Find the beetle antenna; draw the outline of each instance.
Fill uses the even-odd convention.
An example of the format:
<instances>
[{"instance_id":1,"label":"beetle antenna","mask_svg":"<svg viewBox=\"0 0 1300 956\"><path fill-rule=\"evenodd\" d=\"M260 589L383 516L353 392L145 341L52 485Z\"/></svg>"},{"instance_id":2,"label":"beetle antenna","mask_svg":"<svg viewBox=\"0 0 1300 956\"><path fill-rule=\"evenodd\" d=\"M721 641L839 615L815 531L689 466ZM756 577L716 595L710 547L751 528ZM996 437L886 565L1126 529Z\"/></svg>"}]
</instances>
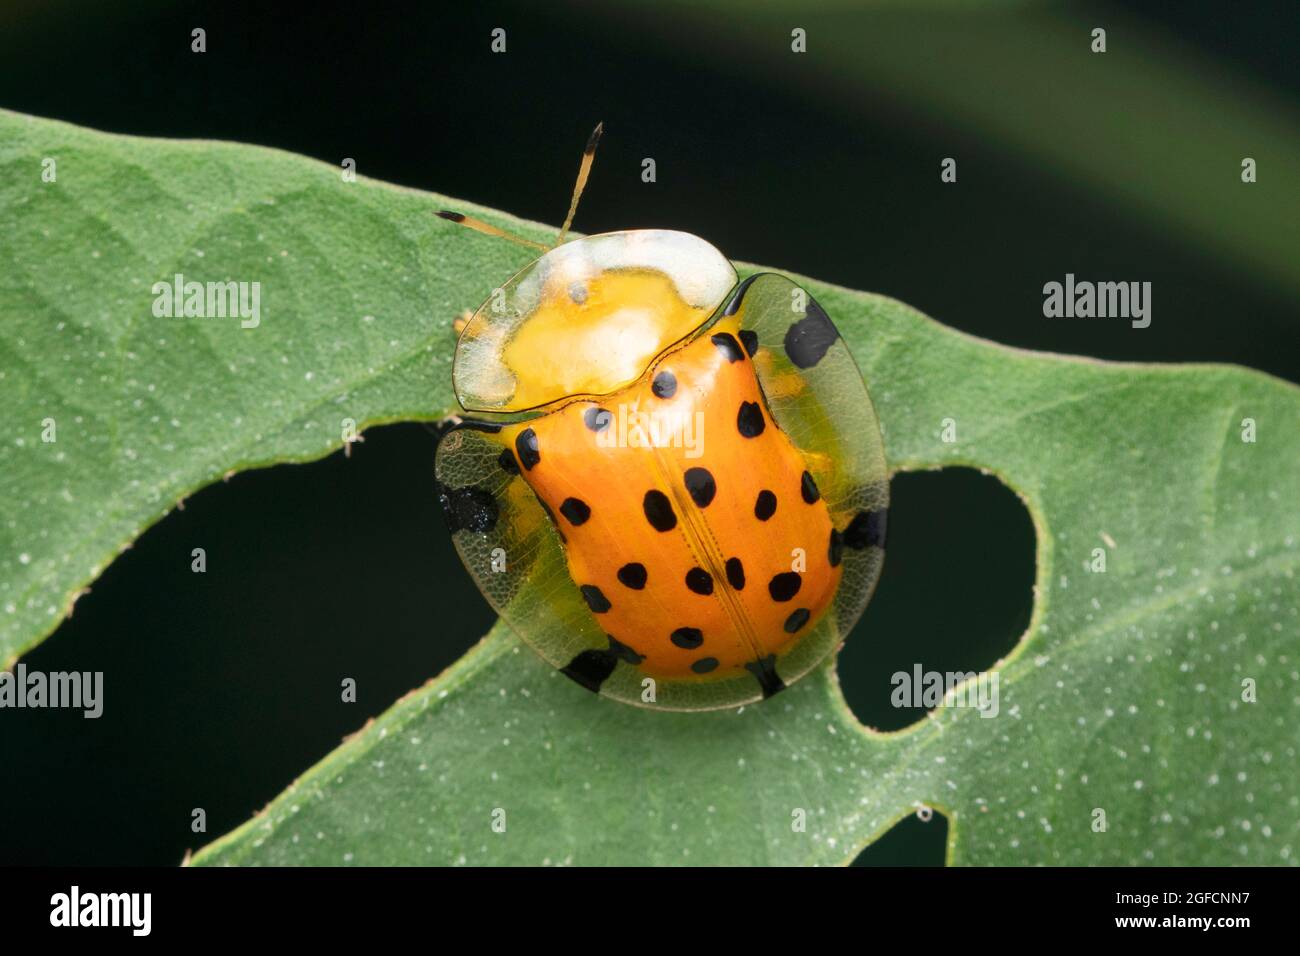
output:
<instances>
[{"instance_id":1,"label":"beetle antenna","mask_svg":"<svg viewBox=\"0 0 1300 956\"><path fill-rule=\"evenodd\" d=\"M439 210L436 214L441 218L464 226L480 233L545 251L550 247L505 231L478 219L456 212L444 210Z\"/></svg>"},{"instance_id":2,"label":"beetle antenna","mask_svg":"<svg viewBox=\"0 0 1300 956\"><path fill-rule=\"evenodd\" d=\"M584 189L592 167L595 152L603 131L603 122L599 122L593 131L584 150L568 213L556 242L556 246L563 243L574 218L579 201Z\"/></svg>"}]
</instances>

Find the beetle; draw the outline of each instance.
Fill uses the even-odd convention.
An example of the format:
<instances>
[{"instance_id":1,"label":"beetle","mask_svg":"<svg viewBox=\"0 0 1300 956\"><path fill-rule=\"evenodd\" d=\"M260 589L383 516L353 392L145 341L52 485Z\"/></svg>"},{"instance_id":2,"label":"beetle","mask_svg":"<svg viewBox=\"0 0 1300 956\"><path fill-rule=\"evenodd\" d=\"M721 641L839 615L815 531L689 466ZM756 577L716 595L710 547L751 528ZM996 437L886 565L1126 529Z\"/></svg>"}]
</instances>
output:
<instances>
[{"instance_id":1,"label":"beetle","mask_svg":"<svg viewBox=\"0 0 1300 956\"><path fill-rule=\"evenodd\" d=\"M463 412L438 443L436 490L459 555L485 597L513 630L548 662L585 688L627 703L668 710L708 710L762 700L806 674L839 646L861 615L881 571L888 511L888 480L880 429L863 376L827 313L800 285L774 272L740 278L732 264L707 241L685 232L643 228L566 240L603 128L598 125L586 147L566 219L554 245L545 247L458 212L438 214L473 230L540 249L542 253L493 293L461 328L453 365L453 388Z\"/></svg>"}]
</instances>

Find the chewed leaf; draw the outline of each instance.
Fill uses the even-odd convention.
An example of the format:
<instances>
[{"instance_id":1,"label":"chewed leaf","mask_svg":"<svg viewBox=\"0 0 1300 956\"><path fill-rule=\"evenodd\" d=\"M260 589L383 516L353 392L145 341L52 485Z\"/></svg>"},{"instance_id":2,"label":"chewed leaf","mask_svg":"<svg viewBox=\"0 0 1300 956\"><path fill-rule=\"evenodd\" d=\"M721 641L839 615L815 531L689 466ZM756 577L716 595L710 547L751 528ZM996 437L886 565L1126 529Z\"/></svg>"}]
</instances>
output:
<instances>
[{"instance_id":1,"label":"chewed leaf","mask_svg":"<svg viewBox=\"0 0 1300 956\"><path fill-rule=\"evenodd\" d=\"M1035 612L1020 647L996 669L1000 691L993 711L947 706L900 734L872 735L845 709L829 664L764 704L705 714L652 713L590 695L518 644L502 626L443 676L410 694L293 784L254 819L197 854L200 864L842 863L922 803L949 815L950 861L985 864L1295 864L1300 845L1295 779L1300 513L1295 507L1300 389L1262 374L1232 367L1113 364L1011 350L955 332L892 300L797 278L833 319L870 386L893 468L971 465L995 473L1025 499L1038 534ZM527 253L436 220L434 209L466 204L372 183L340 184L334 168L282 153L234 145L130 139L0 112L0 400L8 430L0 450L0 658L6 662L40 642L111 558L184 496L236 469L317 458L340 446L351 427L407 418L439 419L452 410L450 320L523 266ZM181 274L188 280L261 283L260 323L155 317L151 287ZM467 527L488 522L481 498L452 503ZM59 155L59 184L42 185L33 173L44 156ZM1084 569L1096 547L1109 554L1104 574ZM943 419L956 419L958 441L940 439ZM511 230L542 240L541 228L512 221ZM909 633L870 634L870 639L904 644ZM44 419L55 421L57 441L40 440ZM798 340L814 354L825 343L813 333ZM1095 810L1105 810L1107 831L1094 831ZM494 810L504 811L505 833L493 831Z\"/></svg>"}]
</instances>

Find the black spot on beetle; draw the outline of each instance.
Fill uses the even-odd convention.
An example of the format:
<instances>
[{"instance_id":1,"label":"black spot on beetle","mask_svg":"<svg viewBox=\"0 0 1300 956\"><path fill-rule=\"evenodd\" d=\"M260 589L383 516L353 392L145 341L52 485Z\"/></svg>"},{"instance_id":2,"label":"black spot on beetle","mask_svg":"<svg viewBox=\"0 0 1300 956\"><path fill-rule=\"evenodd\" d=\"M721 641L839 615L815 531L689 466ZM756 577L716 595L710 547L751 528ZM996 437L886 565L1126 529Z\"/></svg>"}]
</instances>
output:
<instances>
[{"instance_id":1,"label":"black spot on beetle","mask_svg":"<svg viewBox=\"0 0 1300 956\"><path fill-rule=\"evenodd\" d=\"M776 671L774 653L756 661L745 663L745 669L755 676L760 685L764 699L768 698L783 690L786 686Z\"/></svg>"},{"instance_id":2,"label":"black spot on beetle","mask_svg":"<svg viewBox=\"0 0 1300 956\"><path fill-rule=\"evenodd\" d=\"M560 669L563 674L592 692L598 692L601 686L611 675L620 660L633 665L641 663L645 657L610 635L606 635L609 644L608 648L603 650L591 649L582 651L571 660L569 664Z\"/></svg>"},{"instance_id":3,"label":"black spot on beetle","mask_svg":"<svg viewBox=\"0 0 1300 956\"><path fill-rule=\"evenodd\" d=\"M861 511L856 514L844 532L844 541L846 545L859 551L870 546L884 547L886 539L888 508L869 511Z\"/></svg>"},{"instance_id":4,"label":"black spot on beetle","mask_svg":"<svg viewBox=\"0 0 1300 956\"><path fill-rule=\"evenodd\" d=\"M828 555L830 566L835 567L839 566L842 560L844 543L844 538L842 533L832 527L830 534L828 550Z\"/></svg>"},{"instance_id":5,"label":"black spot on beetle","mask_svg":"<svg viewBox=\"0 0 1300 956\"><path fill-rule=\"evenodd\" d=\"M648 578L647 570L644 565L638 562L632 562L624 565L617 571L618 580L627 587L636 590L644 589Z\"/></svg>"},{"instance_id":6,"label":"black spot on beetle","mask_svg":"<svg viewBox=\"0 0 1300 956\"><path fill-rule=\"evenodd\" d=\"M587 408L583 414L584 422L587 428L594 432L601 432L607 430L613 417L609 411L593 405Z\"/></svg>"},{"instance_id":7,"label":"black spot on beetle","mask_svg":"<svg viewBox=\"0 0 1300 956\"><path fill-rule=\"evenodd\" d=\"M702 568L696 567L688 571L685 576L685 582L688 589L697 594L706 596L713 594L714 584L712 576Z\"/></svg>"},{"instance_id":8,"label":"black spot on beetle","mask_svg":"<svg viewBox=\"0 0 1300 956\"><path fill-rule=\"evenodd\" d=\"M767 521L774 513L777 507L777 499L772 491L764 489L758 494L755 505L754 512L756 517L762 521Z\"/></svg>"},{"instance_id":9,"label":"black spot on beetle","mask_svg":"<svg viewBox=\"0 0 1300 956\"><path fill-rule=\"evenodd\" d=\"M730 301L725 308L723 314L727 316L735 315L739 310L746 294L750 287L760 275L753 275L742 281L734 293Z\"/></svg>"},{"instance_id":10,"label":"black spot on beetle","mask_svg":"<svg viewBox=\"0 0 1300 956\"><path fill-rule=\"evenodd\" d=\"M746 329L739 332L740 339L750 357L754 356L759 346L759 340L756 331Z\"/></svg>"},{"instance_id":11,"label":"black spot on beetle","mask_svg":"<svg viewBox=\"0 0 1300 956\"><path fill-rule=\"evenodd\" d=\"M540 454L537 435L532 428L527 428L517 436L515 444L519 459L525 470L530 470L540 462Z\"/></svg>"},{"instance_id":12,"label":"black spot on beetle","mask_svg":"<svg viewBox=\"0 0 1300 956\"><path fill-rule=\"evenodd\" d=\"M691 627L681 627L674 630L669 637L674 645L683 649L690 650L700 647L703 642L703 635L699 629Z\"/></svg>"},{"instance_id":13,"label":"black spot on beetle","mask_svg":"<svg viewBox=\"0 0 1300 956\"><path fill-rule=\"evenodd\" d=\"M584 650L574 657L569 664L560 669L563 674L590 691L598 692L601 686L612 674L619 659L607 650Z\"/></svg>"},{"instance_id":14,"label":"black spot on beetle","mask_svg":"<svg viewBox=\"0 0 1300 956\"><path fill-rule=\"evenodd\" d=\"M765 421L760 406L753 402L742 402L737 415L737 427L742 437L753 438L762 434L765 429Z\"/></svg>"},{"instance_id":15,"label":"black spot on beetle","mask_svg":"<svg viewBox=\"0 0 1300 956\"><path fill-rule=\"evenodd\" d=\"M643 510L648 521L657 531L664 532L672 530L678 522L668 499L663 493L655 489L651 489L645 493L643 501Z\"/></svg>"},{"instance_id":16,"label":"black spot on beetle","mask_svg":"<svg viewBox=\"0 0 1300 956\"><path fill-rule=\"evenodd\" d=\"M805 608L800 608L790 614L784 625L784 630L788 633L794 634L803 627L808 621L810 617L810 611Z\"/></svg>"},{"instance_id":17,"label":"black spot on beetle","mask_svg":"<svg viewBox=\"0 0 1300 956\"><path fill-rule=\"evenodd\" d=\"M820 492L810 472L806 470L802 473L801 480L801 495L805 503L812 504L819 500L820 496Z\"/></svg>"},{"instance_id":18,"label":"black spot on beetle","mask_svg":"<svg viewBox=\"0 0 1300 956\"><path fill-rule=\"evenodd\" d=\"M745 356L745 352L734 336L725 332L712 335L711 340L729 363L734 363L742 360Z\"/></svg>"},{"instance_id":19,"label":"black spot on beetle","mask_svg":"<svg viewBox=\"0 0 1300 956\"><path fill-rule=\"evenodd\" d=\"M675 394L677 387L677 381L675 376L670 372L665 370L657 373L652 382L652 391L655 396L665 399L671 398Z\"/></svg>"},{"instance_id":20,"label":"black spot on beetle","mask_svg":"<svg viewBox=\"0 0 1300 956\"><path fill-rule=\"evenodd\" d=\"M801 369L811 368L819 363L838 338L838 331L819 304L809 297L806 304L805 317L794 323L787 330L784 341L785 351L793 363Z\"/></svg>"},{"instance_id":21,"label":"black spot on beetle","mask_svg":"<svg viewBox=\"0 0 1300 956\"><path fill-rule=\"evenodd\" d=\"M712 474L706 469L701 467L694 467L687 470L684 475L685 486L696 505L701 508L707 507L713 500L717 491L716 484Z\"/></svg>"},{"instance_id":22,"label":"black spot on beetle","mask_svg":"<svg viewBox=\"0 0 1300 956\"><path fill-rule=\"evenodd\" d=\"M787 602L797 595L801 587L802 581L800 575L795 572L784 572L776 575L769 581L769 592L773 600L779 602Z\"/></svg>"},{"instance_id":23,"label":"black spot on beetle","mask_svg":"<svg viewBox=\"0 0 1300 956\"><path fill-rule=\"evenodd\" d=\"M725 564L726 575L729 584L734 590L739 591L744 589L745 585L745 576L743 564L740 558L736 557L730 557Z\"/></svg>"},{"instance_id":24,"label":"black spot on beetle","mask_svg":"<svg viewBox=\"0 0 1300 956\"><path fill-rule=\"evenodd\" d=\"M580 526L589 519L591 512L590 507L580 499L573 497L569 497L564 500L559 510L574 526Z\"/></svg>"},{"instance_id":25,"label":"black spot on beetle","mask_svg":"<svg viewBox=\"0 0 1300 956\"><path fill-rule=\"evenodd\" d=\"M703 674L710 673L718 667L719 663L718 659L714 657L707 657L694 661L691 666L692 671L698 674Z\"/></svg>"},{"instance_id":26,"label":"black spot on beetle","mask_svg":"<svg viewBox=\"0 0 1300 956\"><path fill-rule=\"evenodd\" d=\"M587 584L579 586L582 596L593 613L599 614L607 612L613 607L598 586Z\"/></svg>"},{"instance_id":27,"label":"black spot on beetle","mask_svg":"<svg viewBox=\"0 0 1300 956\"><path fill-rule=\"evenodd\" d=\"M444 521L449 532L453 533L464 530L476 533L486 533L494 528L499 515L498 502L488 491L474 487L454 488L438 483L435 490L443 511Z\"/></svg>"}]
</instances>

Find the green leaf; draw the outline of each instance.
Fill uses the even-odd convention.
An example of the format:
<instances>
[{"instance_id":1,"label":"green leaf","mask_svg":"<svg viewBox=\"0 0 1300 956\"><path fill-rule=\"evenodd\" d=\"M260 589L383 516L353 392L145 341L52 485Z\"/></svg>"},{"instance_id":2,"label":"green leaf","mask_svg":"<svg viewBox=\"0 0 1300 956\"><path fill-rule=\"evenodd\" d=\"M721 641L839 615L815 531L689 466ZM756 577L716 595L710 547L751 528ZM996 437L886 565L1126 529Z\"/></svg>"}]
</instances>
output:
<instances>
[{"instance_id":1,"label":"green leaf","mask_svg":"<svg viewBox=\"0 0 1300 956\"><path fill-rule=\"evenodd\" d=\"M115 137L0 110L0 260L9 265L0 274L0 399L6 412L6 440L0 444L0 499L8 505L0 536L0 663L11 662L55 628L82 589L119 553L186 495L232 472L268 464L316 459L340 447L346 418L359 427L398 420L439 418L454 405L450 384L454 318L529 259L528 251L468 233L432 216L438 205L429 195L363 181L344 183L339 169L267 149L216 143ZM260 324L242 329L240 319L155 318L153 283L186 280L260 282ZM42 182L43 159L55 160L56 182ZM45 420L54 419L56 442L41 441Z\"/></svg>"},{"instance_id":2,"label":"green leaf","mask_svg":"<svg viewBox=\"0 0 1300 956\"><path fill-rule=\"evenodd\" d=\"M1300 826L1294 779L1298 727L1296 439L1300 389L1260 374L1230 367L1117 365L1008 349L948 330L896 301L807 282L852 345L876 400L892 467L905 470L965 463L994 472L1024 498L1038 533L1036 609L1022 644L999 668L998 716L950 706L903 732L878 736L860 727L845 707L829 666L771 701L733 713L655 714L593 697L549 669L500 627L449 671L405 698L309 772L252 821L199 853L199 863L841 863L921 803L950 815L950 859L970 863L1294 863ZM8 507L0 536L0 657L25 651L56 624L73 595L122 547L187 493L239 467L316 458L341 444L340 423L438 417L449 408L450 319L507 277L527 254L433 220L444 199L365 182L342 183L337 169L279 153L234 145L132 140L0 112L0 253L13 265L0 280L0 401L13 414L10 439L0 445L0 490ZM263 282L262 324L252 330L233 320L155 319L150 285L179 271L191 278ZM487 216L540 239L542 228L488 212ZM57 157L58 183L40 182L41 158ZM1106 572L1085 571L1095 548L1106 548ZM39 440L44 417L58 421L57 443ZM860 628L852 640L907 641ZM943 418L956 421L957 442L940 440ZM1244 418L1254 419L1258 441L1241 441ZM1242 701L1245 679L1255 681L1258 703ZM1093 832L1094 810L1106 811L1107 831Z\"/></svg>"}]
</instances>

